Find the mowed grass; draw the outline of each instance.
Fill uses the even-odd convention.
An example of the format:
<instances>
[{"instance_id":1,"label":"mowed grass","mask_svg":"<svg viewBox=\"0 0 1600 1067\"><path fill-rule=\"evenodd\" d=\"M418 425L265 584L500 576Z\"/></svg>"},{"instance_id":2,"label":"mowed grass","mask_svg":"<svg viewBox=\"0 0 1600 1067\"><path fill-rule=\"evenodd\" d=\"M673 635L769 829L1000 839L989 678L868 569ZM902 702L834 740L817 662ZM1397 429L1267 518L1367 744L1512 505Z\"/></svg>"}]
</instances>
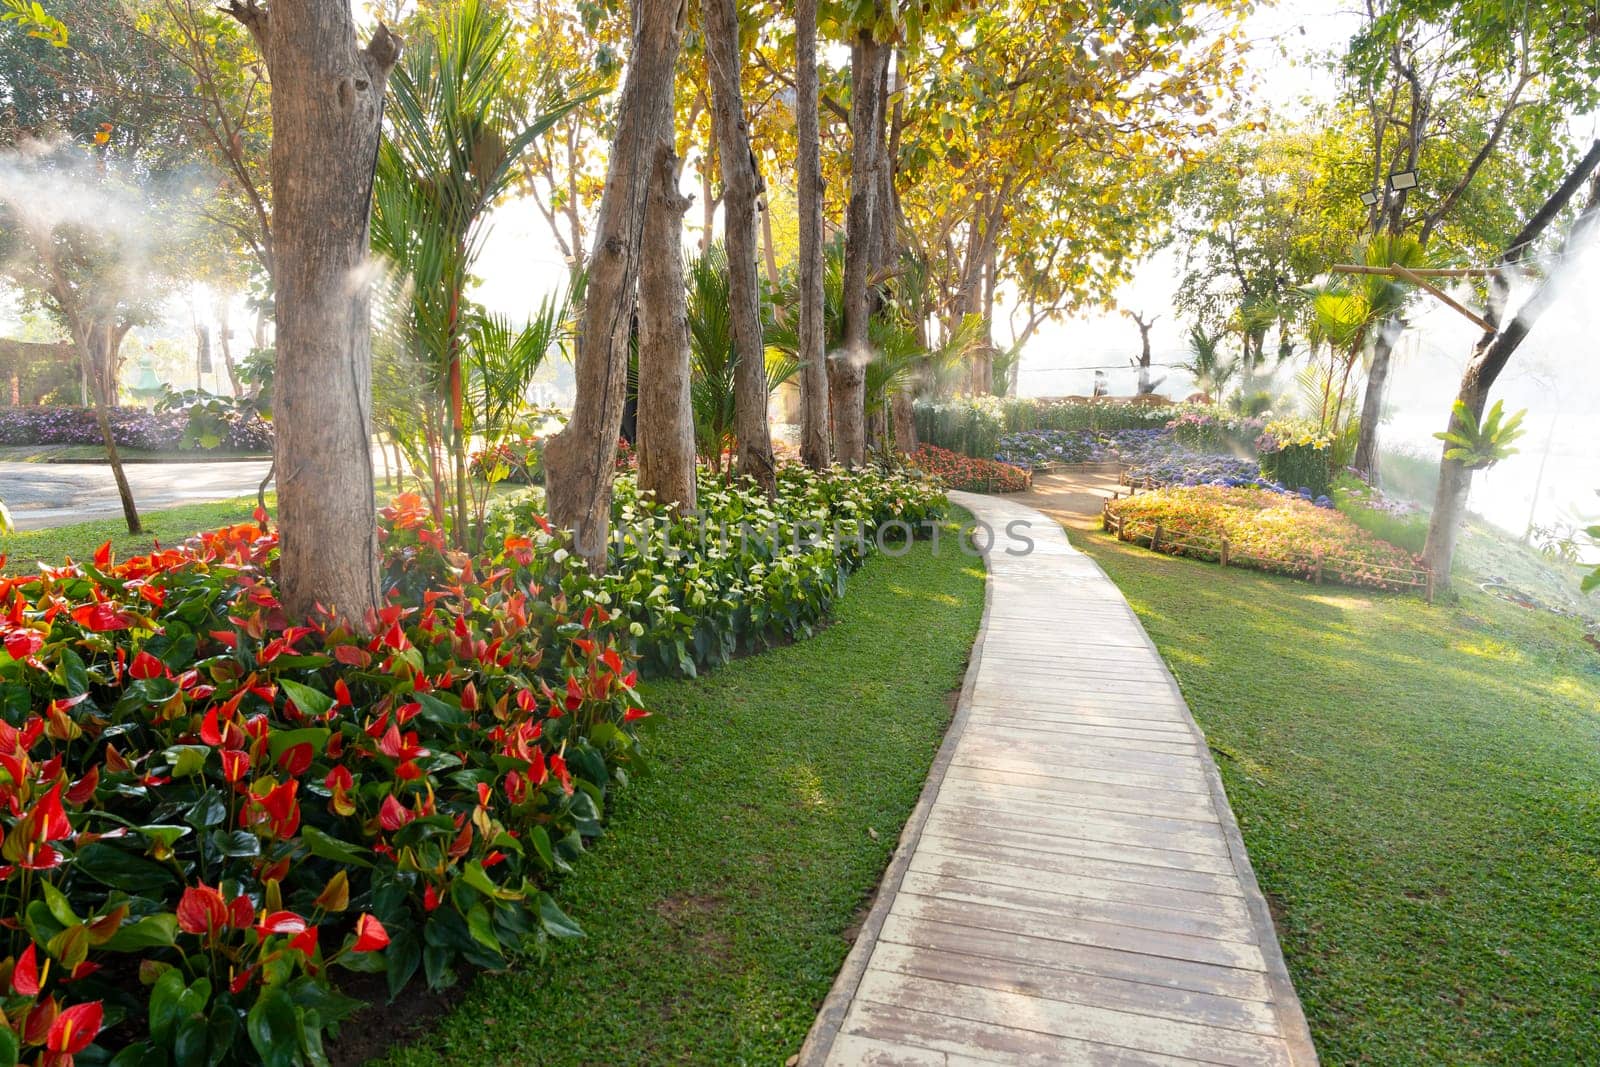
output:
<instances>
[{"instance_id":1,"label":"mowed grass","mask_svg":"<svg viewBox=\"0 0 1600 1067\"><path fill-rule=\"evenodd\" d=\"M141 512L142 534L129 534L125 521L119 516L42 529L0 534L0 552L7 556L5 571L12 573L31 571L39 561L55 565L69 557L75 560L91 559L96 548L110 540L118 559L149 552L157 545L176 545L197 532L250 520L258 501L253 495L221 501L178 506ZM275 493L267 495L269 510L275 501Z\"/></svg>"},{"instance_id":2,"label":"mowed grass","mask_svg":"<svg viewBox=\"0 0 1600 1067\"><path fill-rule=\"evenodd\" d=\"M1325 1063L1593 1063L1600 1055L1600 656L1581 643L1575 623L1470 592L1450 605L1303 583L1152 554L1099 534L1073 535L1126 593L1174 672L1216 756L1258 876L1274 907L1288 963Z\"/></svg>"},{"instance_id":3,"label":"mowed grass","mask_svg":"<svg viewBox=\"0 0 1600 1067\"><path fill-rule=\"evenodd\" d=\"M903 559L874 558L853 578L831 626L811 639L736 661L698 680L647 684L644 697L657 716L650 745L654 772L620 792L605 835L559 889L560 902L588 934L507 973L479 976L460 1003L416 1046L394 1050L385 1062L396 1065L655 1064L781 1064L797 1050L849 947L845 936L869 899L943 736L984 602L981 563L957 551L947 535L938 554L921 542Z\"/></svg>"}]
</instances>

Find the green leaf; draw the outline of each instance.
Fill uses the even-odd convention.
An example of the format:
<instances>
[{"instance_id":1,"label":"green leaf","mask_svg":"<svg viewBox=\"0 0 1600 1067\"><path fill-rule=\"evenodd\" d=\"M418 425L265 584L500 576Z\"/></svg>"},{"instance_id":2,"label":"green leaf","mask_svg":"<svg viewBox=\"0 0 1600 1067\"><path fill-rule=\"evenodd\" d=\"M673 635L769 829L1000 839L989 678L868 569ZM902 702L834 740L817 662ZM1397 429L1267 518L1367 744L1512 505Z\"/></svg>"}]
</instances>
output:
<instances>
[{"instance_id":1,"label":"green leaf","mask_svg":"<svg viewBox=\"0 0 1600 1067\"><path fill-rule=\"evenodd\" d=\"M580 938L586 936L579 926L561 910L549 894L541 892L539 896L539 918L541 926L550 936L560 939Z\"/></svg>"},{"instance_id":2,"label":"green leaf","mask_svg":"<svg viewBox=\"0 0 1600 1067\"><path fill-rule=\"evenodd\" d=\"M497 955L502 955L501 945L495 934L490 914L487 908L481 903L475 905L468 910L466 918L470 934L478 943Z\"/></svg>"},{"instance_id":3,"label":"green leaf","mask_svg":"<svg viewBox=\"0 0 1600 1067\"><path fill-rule=\"evenodd\" d=\"M42 882L42 891L48 909L53 917L65 927L70 927L79 924L81 920L74 911L65 894L52 884L48 882Z\"/></svg>"},{"instance_id":4,"label":"green leaf","mask_svg":"<svg viewBox=\"0 0 1600 1067\"><path fill-rule=\"evenodd\" d=\"M312 826L306 826L301 829L301 839L313 855L343 863L371 868L373 864L362 855L365 850L348 844Z\"/></svg>"},{"instance_id":5,"label":"green leaf","mask_svg":"<svg viewBox=\"0 0 1600 1067\"><path fill-rule=\"evenodd\" d=\"M108 951L126 953L141 952L150 948L169 947L175 944L178 930L176 917L168 912L145 917L130 923L125 923L101 946Z\"/></svg>"},{"instance_id":6,"label":"green leaf","mask_svg":"<svg viewBox=\"0 0 1600 1067\"><path fill-rule=\"evenodd\" d=\"M162 755L171 766L170 775L174 778L188 777L200 773L203 768L210 750L207 746L185 745L178 745L167 748Z\"/></svg>"},{"instance_id":7,"label":"green leaf","mask_svg":"<svg viewBox=\"0 0 1600 1067\"><path fill-rule=\"evenodd\" d=\"M300 1025L293 1005L282 987L272 987L263 991L246 1016L246 1029L253 1046L265 1067L292 1067L300 1047Z\"/></svg>"},{"instance_id":8,"label":"green leaf","mask_svg":"<svg viewBox=\"0 0 1600 1067\"><path fill-rule=\"evenodd\" d=\"M152 1040L159 1045L170 1041L179 1016L182 996L186 990L183 974L176 967L163 973L152 988L148 1008L148 1024Z\"/></svg>"},{"instance_id":9,"label":"green leaf","mask_svg":"<svg viewBox=\"0 0 1600 1067\"><path fill-rule=\"evenodd\" d=\"M286 695L303 714L312 718L318 718L326 714L333 708L334 697L310 686L287 679L279 678L278 683ZM278 750L274 750L275 758Z\"/></svg>"},{"instance_id":10,"label":"green leaf","mask_svg":"<svg viewBox=\"0 0 1600 1067\"><path fill-rule=\"evenodd\" d=\"M17 1064L20 1050L18 1035L8 1026L0 1026L0 1067L13 1067Z\"/></svg>"},{"instance_id":11,"label":"green leaf","mask_svg":"<svg viewBox=\"0 0 1600 1067\"><path fill-rule=\"evenodd\" d=\"M301 743L310 744L315 754L322 754L331 732L328 728L313 727L290 730L270 732L268 736L269 751L275 761L287 750ZM285 686L291 683L281 682ZM297 699L295 705L300 706Z\"/></svg>"},{"instance_id":12,"label":"green leaf","mask_svg":"<svg viewBox=\"0 0 1600 1067\"><path fill-rule=\"evenodd\" d=\"M465 725L469 722L469 717L458 708L431 694L419 693L415 695L421 706L421 717L438 725L450 727L457 727Z\"/></svg>"},{"instance_id":13,"label":"green leaf","mask_svg":"<svg viewBox=\"0 0 1600 1067\"><path fill-rule=\"evenodd\" d=\"M77 870L106 885L134 895L146 895L174 884L177 880L172 870L128 851L95 841L78 852L75 864Z\"/></svg>"}]
</instances>

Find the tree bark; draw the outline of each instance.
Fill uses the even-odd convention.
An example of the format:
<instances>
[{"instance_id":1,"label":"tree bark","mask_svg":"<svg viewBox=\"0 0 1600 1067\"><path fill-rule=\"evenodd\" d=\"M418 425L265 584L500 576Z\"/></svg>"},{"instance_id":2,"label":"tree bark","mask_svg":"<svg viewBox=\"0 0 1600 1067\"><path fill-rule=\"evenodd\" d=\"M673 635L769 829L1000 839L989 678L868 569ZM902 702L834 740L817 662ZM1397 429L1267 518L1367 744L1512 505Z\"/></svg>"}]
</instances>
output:
<instances>
[{"instance_id":1,"label":"tree bark","mask_svg":"<svg viewBox=\"0 0 1600 1067\"><path fill-rule=\"evenodd\" d=\"M400 41L381 24L366 48L359 48L349 0L309 0L273 4L270 15L253 0L231 0L229 11L257 36L273 87L271 165L274 215L276 355L275 410L281 600L290 616L304 617L324 607L355 628L366 626L380 602L374 475L371 453L371 353L368 268L370 206L387 77L399 55Z\"/></svg>"},{"instance_id":2,"label":"tree bark","mask_svg":"<svg viewBox=\"0 0 1600 1067\"><path fill-rule=\"evenodd\" d=\"M739 37L738 11L734 0L701 0L713 116L724 186L723 203L735 365L735 431L738 474L757 482L768 494L775 492L775 466L768 415L769 390L765 364L765 345L761 320L757 204L764 187L750 144L741 86L742 55Z\"/></svg>"},{"instance_id":3,"label":"tree bark","mask_svg":"<svg viewBox=\"0 0 1600 1067\"><path fill-rule=\"evenodd\" d=\"M1510 286L1506 274L1538 239L1551 222L1563 211L1586 181L1592 182L1587 203L1567 234L1562 251L1570 247L1576 237L1600 216L1600 140L1596 140L1565 180L1504 250L1499 259L1500 272L1491 279L1490 304L1484 317L1497 324ZM1457 399L1475 419L1481 420L1493 383L1556 297L1555 275L1547 275L1510 321L1479 340L1464 372ZM1470 488L1472 470L1445 454L1453 447L1447 442L1442 446L1440 477L1422 558L1434 576L1435 589L1449 589L1454 548ZM1454 407L1445 430L1456 429Z\"/></svg>"},{"instance_id":4,"label":"tree bark","mask_svg":"<svg viewBox=\"0 0 1600 1067\"><path fill-rule=\"evenodd\" d=\"M635 8L633 50L617 112L617 123L590 256L587 287L579 325L575 371L577 390L573 411L565 428L547 442L545 453L547 507L553 522L575 532L577 549L593 570L602 568L606 559L616 447L626 392L629 338L651 172L663 99L670 110L682 26L683 0L640 0Z\"/></svg>"},{"instance_id":5,"label":"tree bark","mask_svg":"<svg viewBox=\"0 0 1600 1067\"><path fill-rule=\"evenodd\" d=\"M1396 337L1399 327L1398 322L1384 321L1379 327L1368 372L1358 430L1358 442L1351 466L1363 475L1369 484L1376 484L1379 477L1378 429L1382 416L1383 405Z\"/></svg>"},{"instance_id":6,"label":"tree bark","mask_svg":"<svg viewBox=\"0 0 1600 1067\"><path fill-rule=\"evenodd\" d=\"M639 486L679 511L693 511L696 506L696 463L691 387L690 353L683 270L682 235L683 218L692 201L680 194L678 160L674 151L670 107L658 116L659 130L655 169L645 214L639 286L637 457Z\"/></svg>"},{"instance_id":7,"label":"tree bark","mask_svg":"<svg viewBox=\"0 0 1600 1067\"><path fill-rule=\"evenodd\" d=\"M833 459L828 424L829 397L824 314L824 283L825 261L823 226L824 186L820 161L820 130L816 44L817 0L796 0L797 161L799 218L799 335L802 407L801 458L810 469L821 470L831 465Z\"/></svg>"},{"instance_id":8,"label":"tree bark","mask_svg":"<svg viewBox=\"0 0 1600 1067\"><path fill-rule=\"evenodd\" d=\"M866 455L865 372L872 355L869 328L872 306L870 290L875 251L874 230L878 218L876 203L879 186L877 171L882 164L883 114L881 92L890 52L885 45L875 40L870 29L861 29L852 43L850 124L852 139L851 191L847 208L844 277L844 342L840 351L829 356L829 385L836 456L847 468L863 466Z\"/></svg>"},{"instance_id":9,"label":"tree bark","mask_svg":"<svg viewBox=\"0 0 1600 1067\"><path fill-rule=\"evenodd\" d=\"M115 328L107 324L97 324L84 330L76 340L85 375L88 379L98 428L117 489L125 521L130 534L142 533L142 524L114 437L108 414L109 405L105 398L108 387L114 396L115 385L105 383L97 369L114 367Z\"/></svg>"},{"instance_id":10,"label":"tree bark","mask_svg":"<svg viewBox=\"0 0 1600 1067\"><path fill-rule=\"evenodd\" d=\"M232 355L231 342L232 329L230 324L229 301L224 298L217 303L218 329L218 345L229 382L233 397L237 399L243 397L243 387L238 375L237 367Z\"/></svg>"}]
</instances>

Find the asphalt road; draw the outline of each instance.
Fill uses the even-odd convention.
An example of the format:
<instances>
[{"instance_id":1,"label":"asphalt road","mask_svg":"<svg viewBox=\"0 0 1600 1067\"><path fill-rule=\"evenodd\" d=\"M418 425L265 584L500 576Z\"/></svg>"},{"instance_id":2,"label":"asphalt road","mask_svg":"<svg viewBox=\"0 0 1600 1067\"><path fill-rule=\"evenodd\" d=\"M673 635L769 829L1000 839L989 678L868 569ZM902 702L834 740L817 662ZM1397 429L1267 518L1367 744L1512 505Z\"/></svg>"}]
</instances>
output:
<instances>
[{"instance_id":1,"label":"asphalt road","mask_svg":"<svg viewBox=\"0 0 1600 1067\"><path fill-rule=\"evenodd\" d=\"M0 499L4 500L18 529L35 529L122 514L110 467L102 464L0 462ZM270 464L266 460L177 463L128 463L124 467L140 510L254 495Z\"/></svg>"}]
</instances>

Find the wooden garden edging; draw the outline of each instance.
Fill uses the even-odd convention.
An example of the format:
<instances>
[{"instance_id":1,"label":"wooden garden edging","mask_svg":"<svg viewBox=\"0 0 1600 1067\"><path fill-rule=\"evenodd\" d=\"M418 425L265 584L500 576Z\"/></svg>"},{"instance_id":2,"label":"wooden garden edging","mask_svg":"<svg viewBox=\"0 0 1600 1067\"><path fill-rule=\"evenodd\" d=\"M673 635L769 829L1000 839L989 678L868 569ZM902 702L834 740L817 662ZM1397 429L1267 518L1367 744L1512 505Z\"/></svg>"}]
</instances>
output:
<instances>
[{"instance_id":1,"label":"wooden garden edging","mask_svg":"<svg viewBox=\"0 0 1600 1067\"><path fill-rule=\"evenodd\" d=\"M1425 567L1401 567L1330 557L1319 552L1308 558L1284 559L1240 552L1231 545L1226 535L1213 536L1191 532L1175 535L1160 523L1125 519L1113 508L1114 498L1105 500L1102 511L1102 529L1115 534L1120 540L1146 545L1154 551L1204 560L1213 560L1224 566L1253 562L1265 565L1262 569L1287 568L1291 574L1301 572L1317 585L1327 579L1351 586L1420 591L1429 604L1434 601L1435 585L1432 571ZM1350 580L1350 574L1379 573L1382 584Z\"/></svg>"}]
</instances>

